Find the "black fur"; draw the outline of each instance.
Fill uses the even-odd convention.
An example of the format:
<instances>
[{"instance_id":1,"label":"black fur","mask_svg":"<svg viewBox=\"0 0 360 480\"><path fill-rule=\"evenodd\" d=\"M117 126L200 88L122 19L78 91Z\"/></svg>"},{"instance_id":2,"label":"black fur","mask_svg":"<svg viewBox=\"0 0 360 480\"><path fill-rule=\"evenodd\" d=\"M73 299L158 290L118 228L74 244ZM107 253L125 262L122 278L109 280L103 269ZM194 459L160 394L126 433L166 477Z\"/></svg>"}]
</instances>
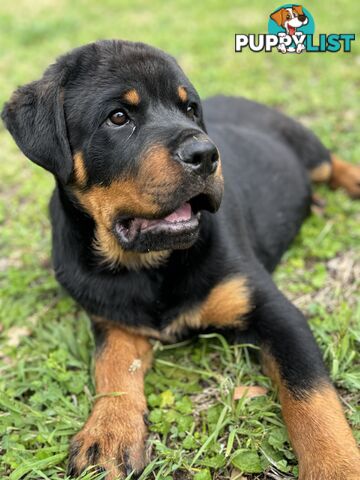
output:
<instances>
[{"instance_id":1,"label":"black fur","mask_svg":"<svg viewBox=\"0 0 360 480\"><path fill-rule=\"evenodd\" d=\"M78 442L73 442L70 447L69 451L68 464L67 469L68 473L71 477L75 477L79 475L80 473L77 468L76 463L76 459L79 454L80 450L81 450L82 444Z\"/></svg>"},{"instance_id":2,"label":"black fur","mask_svg":"<svg viewBox=\"0 0 360 480\"><path fill-rule=\"evenodd\" d=\"M87 451L86 454L88 462L92 465L96 465L98 462L100 454L101 454L100 449L100 445L96 442L90 446Z\"/></svg>"},{"instance_id":3,"label":"black fur","mask_svg":"<svg viewBox=\"0 0 360 480\"><path fill-rule=\"evenodd\" d=\"M116 41L106 41L82 47L64 56L46 72L43 79L19 90L4 109L3 119L20 147L29 158L56 174L57 184L50 206L53 235L53 260L57 279L90 314L134 327L150 327L160 331L181 313L201 303L213 287L226 278L236 274L246 277L252 293L253 310L248 319L249 332L268 348L279 363L282 376L295 393L308 389L321 378L328 378L320 354L303 315L276 289L270 275L295 236L309 212L311 193L308 171L321 163L330 162L329 152L310 131L281 113L245 99L218 96L205 101L202 108L197 93L173 58L147 45ZM150 145L161 144L174 154L191 135L207 134L219 149L222 158L225 192L220 209L215 215L205 210L217 210L205 201L196 240L188 249L174 249L167 262L159 267L135 271L120 267L114 268L101 262L93 247L95 223L93 218L80 207L71 190L73 178L69 173L69 152L83 152L87 176L85 191L95 185L109 185L118 177L134 178L140 167L144 151ZM186 180L169 195L160 189L156 197L165 217L183 202L200 192L200 178L186 174ZM107 116L119 107L119 92L127 88L137 88L142 99L139 107L127 106L133 120L121 130L106 129ZM178 85L186 85L190 102L196 105L196 118L189 118L176 95Z\"/></svg>"}]
</instances>

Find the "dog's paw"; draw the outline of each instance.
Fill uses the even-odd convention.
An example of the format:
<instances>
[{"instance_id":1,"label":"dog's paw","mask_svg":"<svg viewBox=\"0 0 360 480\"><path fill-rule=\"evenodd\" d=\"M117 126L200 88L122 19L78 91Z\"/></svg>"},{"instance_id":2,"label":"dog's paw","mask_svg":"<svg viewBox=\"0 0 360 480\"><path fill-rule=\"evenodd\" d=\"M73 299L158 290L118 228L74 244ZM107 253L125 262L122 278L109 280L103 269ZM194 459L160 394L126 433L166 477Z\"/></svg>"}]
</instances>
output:
<instances>
[{"instance_id":1,"label":"dog's paw","mask_svg":"<svg viewBox=\"0 0 360 480\"><path fill-rule=\"evenodd\" d=\"M299 44L296 48L296 53L300 54L301 53L304 51L305 51L305 45L301 44Z\"/></svg>"},{"instance_id":2,"label":"dog's paw","mask_svg":"<svg viewBox=\"0 0 360 480\"><path fill-rule=\"evenodd\" d=\"M341 188L345 190L351 198L358 199L360 198L360 166L351 164L339 159L335 157L333 160L333 170L332 175L330 181L330 186L335 189L337 188Z\"/></svg>"},{"instance_id":3,"label":"dog's paw","mask_svg":"<svg viewBox=\"0 0 360 480\"><path fill-rule=\"evenodd\" d=\"M124 478L132 472L136 472L134 478L141 473L147 463L146 446L147 430L143 413L123 408L115 401L108 399L100 399L96 405L91 415L83 428L72 440L69 453L68 475L76 478L84 471L90 467L95 467L90 471L107 472L105 480L112 480Z\"/></svg>"}]
</instances>

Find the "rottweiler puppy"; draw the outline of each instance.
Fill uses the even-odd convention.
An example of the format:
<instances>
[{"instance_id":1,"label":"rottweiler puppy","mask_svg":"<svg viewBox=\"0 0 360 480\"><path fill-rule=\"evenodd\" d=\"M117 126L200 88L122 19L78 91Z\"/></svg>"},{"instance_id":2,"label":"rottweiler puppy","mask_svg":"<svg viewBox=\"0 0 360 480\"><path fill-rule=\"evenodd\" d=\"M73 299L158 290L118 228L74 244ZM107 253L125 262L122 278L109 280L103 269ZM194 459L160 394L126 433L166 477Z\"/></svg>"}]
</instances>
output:
<instances>
[{"instance_id":1,"label":"rottweiler puppy","mask_svg":"<svg viewBox=\"0 0 360 480\"><path fill-rule=\"evenodd\" d=\"M332 156L311 131L279 112L245 99L220 96L201 102L198 94L172 56L145 44L114 40L96 42L76 49L58 59L45 72L42 78L18 89L3 109L2 118L24 155L53 174L57 184L50 203L54 267L58 281L91 316L97 345L95 374L97 399L84 428L74 437L70 449L69 472L73 477L94 464L111 479L142 470L146 464L146 401L143 390L145 373L151 363L151 337L169 343L200 331L215 330L235 336L242 331L252 335L262 349L264 368L278 386L284 419L298 460L301 480L355 480L360 478L359 452L314 338L302 313L278 289L270 276L309 212L311 201L311 180L344 188L352 197L360 197L360 169Z\"/></svg>"}]
</instances>

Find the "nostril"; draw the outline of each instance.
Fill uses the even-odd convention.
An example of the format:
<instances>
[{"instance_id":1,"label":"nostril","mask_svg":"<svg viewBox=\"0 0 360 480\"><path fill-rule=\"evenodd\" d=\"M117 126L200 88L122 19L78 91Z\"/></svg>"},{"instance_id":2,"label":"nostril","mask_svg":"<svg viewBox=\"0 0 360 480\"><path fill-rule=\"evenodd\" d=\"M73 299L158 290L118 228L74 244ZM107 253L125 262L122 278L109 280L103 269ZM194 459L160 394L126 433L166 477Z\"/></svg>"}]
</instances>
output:
<instances>
[{"instance_id":1,"label":"nostril","mask_svg":"<svg viewBox=\"0 0 360 480\"><path fill-rule=\"evenodd\" d=\"M210 172L211 174L215 172L218 166L219 156L217 152L211 155L210 162Z\"/></svg>"},{"instance_id":2,"label":"nostril","mask_svg":"<svg viewBox=\"0 0 360 480\"><path fill-rule=\"evenodd\" d=\"M187 163L190 163L196 167L197 166L201 165L203 162L203 157L202 153L194 153L192 157Z\"/></svg>"},{"instance_id":3,"label":"nostril","mask_svg":"<svg viewBox=\"0 0 360 480\"><path fill-rule=\"evenodd\" d=\"M181 163L186 164L188 169L190 167L193 171L199 175L209 175L215 172L218 165L219 158L219 154L217 149L213 143L209 141L194 142L187 142L175 153Z\"/></svg>"},{"instance_id":4,"label":"nostril","mask_svg":"<svg viewBox=\"0 0 360 480\"><path fill-rule=\"evenodd\" d=\"M218 162L219 156L217 150L215 150L211 155L211 163L213 163L214 164Z\"/></svg>"}]
</instances>

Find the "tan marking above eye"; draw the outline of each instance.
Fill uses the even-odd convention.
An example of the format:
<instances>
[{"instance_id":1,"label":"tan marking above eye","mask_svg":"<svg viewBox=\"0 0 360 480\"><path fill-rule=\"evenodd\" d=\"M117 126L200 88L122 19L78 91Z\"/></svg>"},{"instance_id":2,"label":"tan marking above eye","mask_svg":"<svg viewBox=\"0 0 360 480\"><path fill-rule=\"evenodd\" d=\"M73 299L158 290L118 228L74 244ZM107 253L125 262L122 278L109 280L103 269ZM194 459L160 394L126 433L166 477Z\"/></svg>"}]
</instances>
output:
<instances>
[{"instance_id":1,"label":"tan marking above eye","mask_svg":"<svg viewBox=\"0 0 360 480\"><path fill-rule=\"evenodd\" d=\"M188 99L188 94L185 88L186 87L180 86L178 88L178 95L180 99L182 102L186 102Z\"/></svg>"},{"instance_id":2,"label":"tan marking above eye","mask_svg":"<svg viewBox=\"0 0 360 480\"><path fill-rule=\"evenodd\" d=\"M139 105L141 98L140 100L140 96L136 89L130 89L122 95L121 99L131 105Z\"/></svg>"}]
</instances>

